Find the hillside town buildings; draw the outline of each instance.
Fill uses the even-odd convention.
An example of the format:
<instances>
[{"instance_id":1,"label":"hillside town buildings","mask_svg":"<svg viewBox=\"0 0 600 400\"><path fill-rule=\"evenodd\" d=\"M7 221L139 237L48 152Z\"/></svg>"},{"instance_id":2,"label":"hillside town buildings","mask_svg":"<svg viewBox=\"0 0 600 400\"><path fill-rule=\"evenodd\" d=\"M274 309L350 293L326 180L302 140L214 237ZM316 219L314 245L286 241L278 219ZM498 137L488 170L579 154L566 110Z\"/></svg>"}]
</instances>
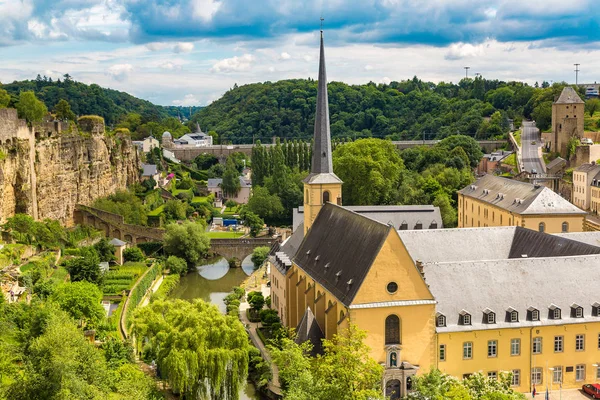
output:
<instances>
[{"instance_id":1,"label":"hillside town buildings","mask_svg":"<svg viewBox=\"0 0 600 400\"><path fill-rule=\"evenodd\" d=\"M397 219L370 218L369 211L342 206L342 183L332 169L323 42L321 37L321 48L314 147L311 172L304 182L304 206L295 211L294 233L269 256L272 304L287 327L298 329L297 341L311 341L314 353L321 351L321 340L342 332L352 323L367 333L365 341L370 349L370 356L384 367L383 390L390 399L399 399L411 391L413 376L435 368L460 378L479 371L494 380L505 371L512 372L512 387L517 391L530 392L533 386L552 382L566 388L575 388L600 378L597 355L600 344L600 303L595 285L582 284L581 276L595 277L600 264L600 232L582 232L585 213L547 188L487 175L459 192L459 229L427 229L423 226L398 226Z\"/></svg>"}]
</instances>

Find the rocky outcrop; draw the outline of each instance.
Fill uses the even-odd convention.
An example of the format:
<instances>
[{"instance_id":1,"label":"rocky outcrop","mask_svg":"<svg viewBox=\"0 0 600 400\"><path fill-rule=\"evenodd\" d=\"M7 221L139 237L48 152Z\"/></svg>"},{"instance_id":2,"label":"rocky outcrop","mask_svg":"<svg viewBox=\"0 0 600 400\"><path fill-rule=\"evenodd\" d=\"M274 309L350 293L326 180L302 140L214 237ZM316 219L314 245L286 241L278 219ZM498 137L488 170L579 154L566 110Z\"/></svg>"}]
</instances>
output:
<instances>
[{"instance_id":1,"label":"rocky outcrop","mask_svg":"<svg viewBox=\"0 0 600 400\"><path fill-rule=\"evenodd\" d=\"M16 213L27 213L38 219L50 218L58 220L68 226L73 225L73 215L76 204L90 205L97 198L109 195L138 181L140 164L138 153L128 136L106 136L103 130L90 133L81 134L74 128L65 129L64 124L55 124L47 123L33 130L28 128L18 121L11 124L6 121L16 119L15 110L0 110L0 182L0 218L2 222Z\"/></svg>"}]
</instances>

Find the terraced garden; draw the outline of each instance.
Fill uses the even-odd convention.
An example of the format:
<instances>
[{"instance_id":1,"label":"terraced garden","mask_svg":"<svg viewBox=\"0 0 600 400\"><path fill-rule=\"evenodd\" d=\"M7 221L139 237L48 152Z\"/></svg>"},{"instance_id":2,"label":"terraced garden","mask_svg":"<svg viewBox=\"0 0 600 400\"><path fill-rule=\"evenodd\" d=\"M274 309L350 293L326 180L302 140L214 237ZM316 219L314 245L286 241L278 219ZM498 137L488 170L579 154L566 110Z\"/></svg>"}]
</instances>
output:
<instances>
[{"instance_id":1,"label":"terraced garden","mask_svg":"<svg viewBox=\"0 0 600 400\"><path fill-rule=\"evenodd\" d=\"M104 275L104 283L102 288L105 295L120 295L123 291L131 289L136 281L147 269L146 264L139 262L129 262L121 266L116 267Z\"/></svg>"}]
</instances>

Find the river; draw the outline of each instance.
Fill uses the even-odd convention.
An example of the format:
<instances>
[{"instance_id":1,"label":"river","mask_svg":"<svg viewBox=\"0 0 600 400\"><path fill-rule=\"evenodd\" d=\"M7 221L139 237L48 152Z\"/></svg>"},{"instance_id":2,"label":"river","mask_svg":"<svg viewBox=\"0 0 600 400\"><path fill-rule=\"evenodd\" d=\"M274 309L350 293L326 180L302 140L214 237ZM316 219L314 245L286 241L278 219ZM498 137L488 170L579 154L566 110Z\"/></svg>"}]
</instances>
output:
<instances>
[{"instance_id":1,"label":"river","mask_svg":"<svg viewBox=\"0 0 600 400\"><path fill-rule=\"evenodd\" d=\"M191 272L181 278L179 285L172 292L169 297L188 300L197 299L202 299L218 306L221 311L225 313L226 307L223 301L225 297L231 292L233 287L238 286L254 271L254 266L249 256L243 260L241 268L230 268L226 258L219 258L208 260L206 264L198 266L195 272ZM240 393L240 400L260 400L261 398L252 383L248 382L246 386Z\"/></svg>"}]
</instances>

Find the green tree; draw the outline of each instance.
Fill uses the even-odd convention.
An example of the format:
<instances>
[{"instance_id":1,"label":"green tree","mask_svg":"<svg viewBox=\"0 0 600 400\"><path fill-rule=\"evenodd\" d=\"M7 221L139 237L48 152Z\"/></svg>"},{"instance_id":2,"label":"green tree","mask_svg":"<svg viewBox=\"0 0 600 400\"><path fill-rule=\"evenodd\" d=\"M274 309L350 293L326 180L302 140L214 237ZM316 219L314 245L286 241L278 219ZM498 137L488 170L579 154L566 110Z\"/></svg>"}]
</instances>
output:
<instances>
[{"instance_id":1,"label":"green tree","mask_svg":"<svg viewBox=\"0 0 600 400\"><path fill-rule=\"evenodd\" d=\"M111 244L109 240L105 237L102 237L95 245L94 243L94 248L98 255L101 262L110 262L115 260L115 246Z\"/></svg>"},{"instance_id":2,"label":"green tree","mask_svg":"<svg viewBox=\"0 0 600 400\"><path fill-rule=\"evenodd\" d=\"M165 266L170 272L170 274L178 275L182 276L186 274L188 270L188 266L186 260L182 258L175 256L169 256L166 261Z\"/></svg>"},{"instance_id":3,"label":"green tree","mask_svg":"<svg viewBox=\"0 0 600 400\"><path fill-rule=\"evenodd\" d=\"M244 222L245 226L250 227L250 235L255 238L262 229L264 225L264 220L254 213L245 209L240 215Z\"/></svg>"},{"instance_id":4,"label":"green tree","mask_svg":"<svg viewBox=\"0 0 600 400\"><path fill-rule=\"evenodd\" d=\"M252 253L251 259L255 267L256 268L260 267L267 258L270 250L270 248L266 246L261 246L255 248Z\"/></svg>"},{"instance_id":5,"label":"green tree","mask_svg":"<svg viewBox=\"0 0 600 400\"><path fill-rule=\"evenodd\" d=\"M277 195L270 194L268 189L260 186L255 186L253 189L252 194L245 208L246 210L255 214L269 222L277 219L284 211L281 201Z\"/></svg>"},{"instance_id":6,"label":"green tree","mask_svg":"<svg viewBox=\"0 0 600 400\"><path fill-rule=\"evenodd\" d=\"M600 110L600 101L596 98L592 98L585 101L585 109L589 114L592 118L596 111Z\"/></svg>"},{"instance_id":7,"label":"green tree","mask_svg":"<svg viewBox=\"0 0 600 400\"><path fill-rule=\"evenodd\" d=\"M133 331L137 337L145 341L149 350L155 356L158 367L174 391L184 394L186 398L238 399L240 386L244 384L248 371L248 359L249 343L244 327L236 317L223 315L215 306L200 300L189 302L181 300L173 301L156 301L145 307L138 308L134 316Z\"/></svg>"},{"instance_id":8,"label":"green tree","mask_svg":"<svg viewBox=\"0 0 600 400\"><path fill-rule=\"evenodd\" d=\"M194 162L197 166L199 170L207 170L212 166L219 163L218 158L211 154L205 153L203 153L199 155L194 159Z\"/></svg>"},{"instance_id":9,"label":"green tree","mask_svg":"<svg viewBox=\"0 0 600 400\"><path fill-rule=\"evenodd\" d=\"M23 243L31 244L35 236L35 223L34 219L30 216L26 214L16 214L12 217L8 218L7 222L4 226L4 230L9 230L12 237L16 240Z\"/></svg>"},{"instance_id":10,"label":"green tree","mask_svg":"<svg viewBox=\"0 0 600 400\"><path fill-rule=\"evenodd\" d=\"M343 195L344 203L350 205L367 205L390 204L393 199L394 193L400 182L400 173L404 167L403 162L394 145L391 141L376 139L363 139L337 147L333 154L334 171L344 183L343 188Z\"/></svg>"},{"instance_id":11,"label":"green tree","mask_svg":"<svg viewBox=\"0 0 600 400\"><path fill-rule=\"evenodd\" d=\"M310 358L309 353L311 346L309 342L299 345L289 338L282 338L278 347L270 347L273 359L279 368L280 377L284 387L285 398L297 400L303 399L326 400L330 399L353 400L383 399L380 386L384 368L369 357L369 349L364 343L366 333L351 325L347 330L335 335L332 340L323 340L324 355L315 359Z\"/></svg>"},{"instance_id":12,"label":"green tree","mask_svg":"<svg viewBox=\"0 0 600 400\"><path fill-rule=\"evenodd\" d=\"M10 96L7 91L3 89L0 87L0 108L5 108L9 105L10 101ZM0 85L1 86L1 82Z\"/></svg>"},{"instance_id":13,"label":"green tree","mask_svg":"<svg viewBox=\"0 0 600 400\"><path fill-rule=\"evenodd\" d=\"M474 168L478 165L483 155L481 147L477 141L471 137L464 135L452 135L441 140L436 146L437 147L451 151L456 148L460 147L464 150L468 157L471 167Z\"/></svg>"},{"instance_id":14,"label":"green tree","mask_svg":"<svg viewBox=\"0 0 600 400\"><path fill-rule=\"evenodd\" d=\"M184 259L189 263L196 264L202 257L206 255L210 246L210 240L206 233L202 224L196 222L186 221L181 224L176 223L172 223L166 226L166 231L164 237L164 250L167 255L174 255Z\"/></svg>"},{"instance_id":15,"label":"green tree","mask_svg":"<svg viewBox=\"0 0 600 400\"><path fill-rule=\"evenodd\" d=\"M251 307L254 311L258 312L263 308L265 303L265 299L262 293L263 292L256 291L252 291L247 294L247 300Z\"/></svg>"},{"instance_id":16,"label":"green tree","mask_svg":"<svg viewBox=\"0 0 600 400\"><path fill-rule=\"evenodd\" d=\"M54 110L56 115L56 118L60 120L69 120L73 121L76 119L76 115L72 112L71 107L68 101L61 99L55 106Z\"/></svg>"},{"instance_id":17,"label":"green tree","mask_svg":"<svg viewBox=\"0 0 600 400\"><path fill-rule=\"evenodd\" d=\"M229 209L232 209L236 207L237 205L237 204L234 200L230 199L225 202L225 206Z\"/></svg>"},{"instance_id":18,"label":"green tree","mask_svg":"<svg viewBox=\"0 0 600 400\"><path fill-rule=\"evenodd\" d=\"M179 200L169 200L164 204L163 213L166 220L184 220L186 217L186 208L187 210L186 204Z\"/></svg>"},{"instance_id":19,"label":"green tree","mask_svg":"<svg viewBox=\"0 0 600 400\"><path fill-rule=\"evenodd\" d=\"M54 291L50 297L50 301L55 302L62 309L71 315L82 326L97 326L104 317L105 312L101 304L103 295L101 290L95 284L84 281L68 283L60 284Z\"/></svg>"},{"instance_id":20,"label":"green tree","mask_svg":"<svg viewBox=\"0 0 600 400\"><path fill-rule=\"evenodd\" d=\"M138 262L143 261L145 258L143 253L139 247L127 247L123 252L123 256L125 261Z\"/></svg>"},{"instance_id":21,"label":"green tree","mask_svg":"<svg viewBox=\"0 0 600 400\"><path fill-rule=\"evenodd\" d=\"M33 123L41 122L44 116L46 116L48 112L46 105L42 102L38 100L33 91L26 91L20 93L18 101L16 105L17 110L20 117L26 119L28 122Z\"/></svg>"},{"instance_id":22,"label":"green tree","mask_svg":"<svg viewBox=\"0 0 600 400\"><path fill-rule=\"evenodd\" d=\"M551 126L552 120L552 101L546 101L541 103L535 107L532 113L532 117L535 121L537 127L542 131L548 130Z\"/></svg>"},{"instance_id":23,"label":"green tree","mask_svg":"<svg viewBox=\"0 0 600 400\"><path fill-rule=\"evenodd\" d=\"M223 180L221 186L221 188L225 197L235 197L240 190L241 186L239 178L239 172L236 166L232 157L230 156L227 160L225 170L223 174Z\"/></svg>"},{"instance_id":24,"label":"green tree","mask_svg":"<svg viewBox=\"0 0 600 400\"><path fill-rule=\"evenodd\" d=\"M82 248L80 252L81 256L67 261L66 266L69 272L70 278L72 282L85 281L98 284L101 283L102 277L99 264L100 264L100 259L96 250L92 247L88 247Z\"/></svg>"}]
</instances>

